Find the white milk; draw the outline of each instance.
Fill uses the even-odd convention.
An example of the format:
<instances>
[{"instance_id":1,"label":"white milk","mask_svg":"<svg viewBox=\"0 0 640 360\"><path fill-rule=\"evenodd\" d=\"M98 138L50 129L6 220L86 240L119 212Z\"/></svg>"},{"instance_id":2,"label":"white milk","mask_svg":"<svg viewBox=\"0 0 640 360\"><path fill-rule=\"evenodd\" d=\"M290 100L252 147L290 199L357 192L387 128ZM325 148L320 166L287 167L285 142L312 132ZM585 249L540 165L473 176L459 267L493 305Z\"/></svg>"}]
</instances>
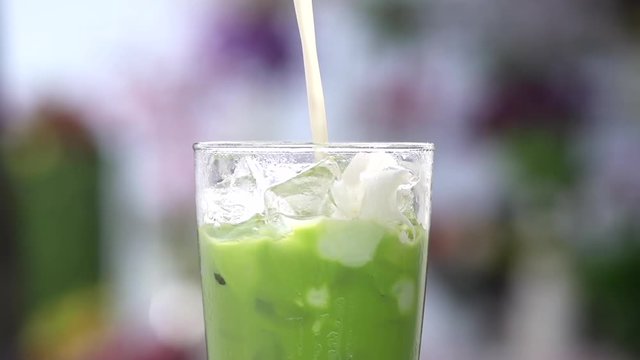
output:
<instances>
[{"instance_id":1,"label":"white milk","mask_svg":"<svg viewBox=\"0 0 640 360\"><path fill-rule=\"evenodd\" d=\"M312 0L294 0L295 9L301 38L303 53L307 92L313 142L319 144L328 143L328 135L324 97L318 59L316 42Z\"/></svg>"}]
</instances>

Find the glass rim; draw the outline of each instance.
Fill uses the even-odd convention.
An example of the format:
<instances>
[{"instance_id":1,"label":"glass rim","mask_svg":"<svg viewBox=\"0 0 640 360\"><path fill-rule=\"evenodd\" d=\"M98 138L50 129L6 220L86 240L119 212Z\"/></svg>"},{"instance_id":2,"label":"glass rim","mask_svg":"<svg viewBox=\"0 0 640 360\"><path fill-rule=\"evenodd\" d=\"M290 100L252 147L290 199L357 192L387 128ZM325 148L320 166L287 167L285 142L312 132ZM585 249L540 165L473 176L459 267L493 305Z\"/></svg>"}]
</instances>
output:
<instances>
[{"instance_id":1,"label":"glass rim","mask_svg":"<svg viewBox=\"0 0 640 360\"><path fill-rule=\"evenodd\" d=\"M193 144L194 151L211 150L226 152L235 152L248 151L252 152L259 151L275 151L279 150L296 151L314 151L324 149L336 151L337 150L343 150L347 151L354 150L375 150L398 151L424 151L431 152L435 150L435 144L427 142L336 142L321 144L306 142L282 142L260 141L238 141L234 142L224 141L206 141L204 142L197 142Z\"/></svg>"}]
</instances>

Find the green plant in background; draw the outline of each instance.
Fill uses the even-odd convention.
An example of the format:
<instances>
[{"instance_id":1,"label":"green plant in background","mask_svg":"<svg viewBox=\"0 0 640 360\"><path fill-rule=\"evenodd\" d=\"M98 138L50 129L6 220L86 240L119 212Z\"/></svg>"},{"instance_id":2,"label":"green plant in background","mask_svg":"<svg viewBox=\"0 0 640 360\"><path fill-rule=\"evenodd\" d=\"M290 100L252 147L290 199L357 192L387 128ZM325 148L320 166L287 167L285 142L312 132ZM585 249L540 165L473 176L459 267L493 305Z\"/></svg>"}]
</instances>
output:
<instances>
[{"instance_id":1,"label":"green plant in background","mask_svg":"<svg viewBox=\"0 0 640 360\"><path fill-rule=\"evenodd\" d=\"M552 202L555 195L572 187L579 178L580 167L578 162L572 154L572 144L565 136L549 131L533 129L534 130L513 130L505 140L505 144L511 167L514 171L514 178L520 190L528 192L539 202Z\"/></svg>"},{"instance_id":2,"label":"green plant in background","mask_svg":"<svg viewBox=\"0 0 640 360\"><path fill-rule=\"evenodd\" d=\"M381 39L394 43L399 42L407 42L416 39L422 29L424 24L426 11L424 2L413 0L374 0L362 2L364 8L364 12L369 18L371 25L371 29L379 34Z\"/></svg>"},{"instance_id":3,"label":"green plant in background","mask_svg":"<svg viewBox=\"0 0 640 360\"><path fill-rule=\"evenodd\" d=\"M504 146L506 158L513 173L514 184L518 193L530 194L535 198L542 197L552 202L555 195L571 189L580 178L581 166L579 157L575 156L575 134L582 122L581 105L584 101L585 90L579 76L567 71L561 72L550 69L534 67L509 60L502 67L500 84L488 105L481 123L483 132L501 141ZM559 72L562 76L557 76L555 72Z\"/></svg>"},{"instance_id":4,"label":"green plant in background","mask_svg":"<svg viewBox=\"0 0 640 360\"><path fill-rule=\"evenodd\" d=\"M558 226L562 221L569 221L571 213L566 211L566 201L576 195L576 189L582 178L582 161L576 154L576 135L582 122L580 110L582 88L578 77L572 77L568 71L559 76L545 66L505 62L499 67L500 81L480 114L480 133L500 150L505 170L506 185L496 216L491 220L494 224L494 231L490 234L495 250L486 270L496 284L502 278L503 287L501 300L507 299L517 291L518 285L513 279L541 277L540 281L547 281L539 270L529 264L538 264L549 258L562 259L572 258L571 234ZM506 322L511 314L504 313L505 303L497 303L492 312L492 317L502 317ZM558 274L559 278L571 279L572 274ZM558 286L570 286L570 279ZM488 332L500 327L494 325Z\"/></svg>"},{"instance_id":5,"label":"green plant in background","mask_svg":"<svg viewBox=\"0 0 640 360\"><path fill-rule=\"evenodd\" d=\"M640 35L640 3L636 0L616 0L612 2L617 10L617 14L620 18L621 22L628 31L636 37Z\"/></svg>"},{"instance_id":6,"label":"green plant in background","mask_svg":"<svg viewBox=\"0 0 640 360\"><path fill-rule=\"evenodd\" d=\"M579 272L584 298L586 330L591 337L608 342L615 342L623 346L634 354L640 357L640 229L636 225L625 228L611 235L611 239L619 239L619 246L607 247L607 251L593 251L583 254L579 262Z\"/></svg>"},{"instance_id":7,"label":"green plant in background","mask_svg":"<svg viewBox=\"0 0 640 360\"><path fill-rule=\"evenodd\" d=\"M45 104L33 116L30 127L8 144L7 162L16 202L16 223L20 278L24 311L26 318L35 323L47 321L34 315L75 293L96 288L100 281L100 213L99 192L100 158L91 137L82 125L82 116L70 109L56 104Z\"/></svg>"},{"instance_id":8,"label":"green plant in background","mask_svg":"<svg viewBox=\"0 0 640 360\"><path fill-rule=\"evenodd\" d=\"M19 291L20 287L17 274L18 270L17 245L15 230L15 209L14 194L10 184L3 151L4 149L0 147L0 288L3 294L0 298L0 320L0 359L13 359L18 357L16 345L21 312ZM3 135L0 131L0 140Z\"/></svg>"},{"instance_id":9,"label":"green plant in background","mask_svg":"<svg viewBox=\"0 0 640 360\"><path fill-rule=\"evenodd\" d=\"M105 336L108 330L108 324L104 291L97 289L89 288L89 289L70 292L58 300L42 307L29 318L23 332L22 342L26 358L31 359L62 360L90 358L86 355L96 351L104 341Z\"/></svg>"}]
</instances>

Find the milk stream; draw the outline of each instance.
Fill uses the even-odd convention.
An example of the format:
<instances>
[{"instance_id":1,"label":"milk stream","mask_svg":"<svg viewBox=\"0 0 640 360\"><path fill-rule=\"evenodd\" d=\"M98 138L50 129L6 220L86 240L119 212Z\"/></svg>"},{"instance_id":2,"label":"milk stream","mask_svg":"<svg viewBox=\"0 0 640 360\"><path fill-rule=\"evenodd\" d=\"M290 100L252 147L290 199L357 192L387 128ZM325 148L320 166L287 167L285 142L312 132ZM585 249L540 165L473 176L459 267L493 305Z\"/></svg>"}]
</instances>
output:
<instances>
[{"instance_id":1,"label":"milk stream","mask_svg":"<svg viewBox=\"0 0 640 360\"><path fill-rule=\"evenodd\" d=\"M316 42L312 0L294 0L295 10L301 39L303 54L306 83L313 143L320 144L328 143L328 135L325 104L321 78L318 58Z\"/></svg>"}]
</instances>

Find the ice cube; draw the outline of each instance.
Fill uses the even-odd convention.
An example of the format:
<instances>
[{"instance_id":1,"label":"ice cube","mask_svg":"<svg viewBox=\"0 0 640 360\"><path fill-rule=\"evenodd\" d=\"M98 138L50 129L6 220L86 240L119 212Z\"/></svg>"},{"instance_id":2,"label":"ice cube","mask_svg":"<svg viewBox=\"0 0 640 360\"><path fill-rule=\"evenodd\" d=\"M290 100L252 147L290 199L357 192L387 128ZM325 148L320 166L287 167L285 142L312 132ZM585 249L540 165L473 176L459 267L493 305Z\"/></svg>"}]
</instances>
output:
<instances>
[{"instance_id":1,"label":"ice cube","mask_svg":"<svg viewBox=\"0 0 640 360\"><path fill-rule=\"evenodd\" d=\"M362 206L362 201L366 190L363 183L368 178L374 177L379 173L389 167L398 166L395 160L391 155L385 154L376 154L360 153L355 155L343 172L339 180L335 182L331 189L332 195L341 215L347 218L355 218L359 217Z\"/></svg>"},{"instance_id":2,"label":"ice cube","mask_svg":"<svg viewBox=\"0 0 640 360\"><path fill-rule=\"evenodd\" d=\"M414 305L415 299L415 288L414 283L411 279L407 278L402 279L397 281L392 288L392 292L397 299L398 307L400 313L405 314L410 313Z\"/></svg>"},{"instance_id":3,"label":"ice cube","mask_svg":"<svg viewBox=\"0 0 640 360\"><path fill-rule=\"evenodd\" d=\"M237 224L242 223L263 212L264 208L261 195L266 181L261 171L260 165L254 159L248 158L243 158L236 163L232 173L210 188L203 190L202 202L201 206L205 217L204 222L216 225L225 224Z\"/></svg>"},{"instance_id":4,"label":"ice cube","mask_svg":"<svg viewBox=\"0 0 640 360\"><path fill-rule=\"evenodd\" d=\"M391 222L406 223L406 217L403 213L403 207L406 207L408 201L405 197L410 196L411 192L403 191L412 181L412 176L406 169L392 168L388 168L371 177L363 179L364 192L361 204L360 217L364 219L381 220L387 222Z\"/></svg>"},{"instance_id":5,"label":"ice cube","mask_svg":"<svg viewBox=\"0 0 640 360\"><path fill-rule=\"evenodd\" d=\"M413 210L413 195L411 190L418 179L408 169L401 167L392 155L381 153L360 153L355 156L344 171L340 179L334 183L331 189L332 196L337 207L337 213L346 218L357 218L381 221L385 223L401 223L409 225L408 216Z\"/></svg>"},{"instance_id":6,"label":"ice cube","mask_svg":"<svg viewBox=\"0 0 640 360\"><path fill-rule=\"evenodd\" d=\"M307 168L285 181L268 188L264 195L264 201L267 218L275 220L280 217L299 220L306 220L321 216L331 216L335 209L330 193L330 188L339 175L339 166L334 160L327 158Z\"/></svg>"},{"instance_id":7,"label":"ice cube","mask_svg":"<svg viewBox=\"0 0 640 360\"><path fill-rule=\"evenodd\" d=\"M326 223L319 237L317 248L319 254L322 258L340 263L345 266L350 267L362 267L372 260L378 247L385 233L384 228L374 223L368 221L354 220L337 220Z\"/></svg>"}]
</instances>

